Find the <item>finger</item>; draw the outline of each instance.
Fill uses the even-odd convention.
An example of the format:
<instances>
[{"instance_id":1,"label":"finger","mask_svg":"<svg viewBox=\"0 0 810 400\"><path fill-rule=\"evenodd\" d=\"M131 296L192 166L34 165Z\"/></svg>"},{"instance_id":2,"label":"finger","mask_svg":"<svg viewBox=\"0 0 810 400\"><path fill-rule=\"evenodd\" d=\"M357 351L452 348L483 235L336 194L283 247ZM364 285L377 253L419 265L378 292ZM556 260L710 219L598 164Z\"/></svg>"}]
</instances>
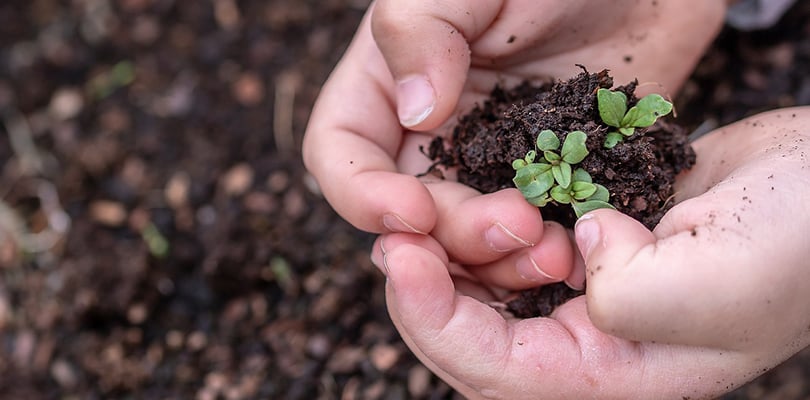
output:
<instances>
[{"instance_id":1,"label":"finger","mask_svg":"<svg viewBox=\"0 0 810 400\"><path fill-rule=\"evenodd\" d=\"M482 264L494 261L515 250L528 248L540 242L543 235L543 223L538 209L528 203L516 189L507 189L483 195L470 187L451 181L430 182L427 186L432 195L437 208L437 223L431 234L441 243L453 260L465 264Z\"/></svg>"},{"instance_id":2,"label":"finger","mask_svg":"<svg viewBox=\"0 0 810 400\"><path fill-rule=\"evenodd\" d=\"M565 282L569 287L575 290L582 290L585 288L586 276L586 269L585 262L580 252L576 249L573 253L574 260L572 270ZM576 240L572 231L568 231L570 241L572 248L576 248Z\"/></svg>"},{"instance_id":3,"label":"finger","mask_svg":"<svg viewBox=\"0 0 810 400\"><path fill-rule=\"evenodd\" d=\"M372 248L371 257L373 263L380 269L383 274L388 274L385 269L384 258L386 251L386 247L391 248L395 248L405 244L412 244L430 252L440 259L444 264L448 265L448 270L452 276L458 276L472 280L476 279L466 269L450 262L446 253L439 242L427 235L401 233L378 235Z\"/></svg>"},{"instance_id":4,"label":"finger","mask_svg":"<svg viewBox=\"0 0 810 400\"><path fill-rule=\"evenodd\" d=\"M394 159L402 140L402 131L387 90L392 86L387 69L372 40L367 18L361 26L355 39L341 62L323 88L312 113L303 144L304 162L317 181L327 200L340 215L359 229L372 232L430 232L435 222L435 210L430 194L416 177L398 173Z\"/></svg>"},{"instance_id":5,"label":"finger","mask_svg":"<svg viewBox=\"0 0 810 400\"><path fill-rule=\"evenodd\" d=\"M416 2L405 0L380 0L375 3L372 16L372 28L376 42L385 58L396 83L397 110L401 124L412 129L425 130L435 128L448 119L455 108L465 82L470 63L470 51L468 43L490 25L500 9L503 1L467 0L452 3L446 2Z\"/></svg>"},{"instance_id":6,"label":"finger","mask_svg":"<svg viewBox=\"0 0 810 400\"><path fill-rule=\"evenodd\" d=\"M436 206L436 226L430 233L444 246L453 261L465 264L479 265L489 263L502 258L507 254L515 250L528 248L539 242L543 235L543 225L537 208L529 204L516 189L504 190L484 195L470 187L452 180L452 171L445 171L445 179L437 179L426 175L422 179L430 193ZM404 145L398 159L398 168L405 173L420 175L429 169L430 161L419 149L427 146L431 138L428 134L409 132L404 139Z\"/></svg>"},{"instance_id":7,"label":"finger","mask_svg":"<svg viewBox=\"0 0 810 400\"><path fill-rule=\"evenodd\" d=\"M492 308L466 296L457 296L454 285L441 259L434 254L416 246L406 244L386 251L385 261L389 272L387 290L388 305L392 318L408 344L435 371L443 371L444 378L465 394L472 397L489 387L497 387L504 360L512 347L511 329L503 318ZM564 332L556 332L559 345L564 346L572 341Z\"/></svg>"},{"instance_id":8,"label":"finger","mask_svg":"<svg viewBox=\"0 0 810 400\"><path fill-rule=\"evenodd\" d=\"M561 281L566 280L571 273L574 263L574 250L567 230L555 222L544 222L543 238L535 245L524 250L518 251L494 262L485 265L475 266L469 266L468 270L482 282L510 290L521 290Z\"/></svg>"},{"instance_id":9,"label":"finger","mask_svg":"<svg viewBox=\"0 0 810 400\"><path fill-rule=\"evenodd\" d=\"M535 398L540 393L548 399L583 398L709 398L739 385L752 378L756 369L774 363L774 359L753 361L737 353L633 342L606 335L590 324L582 298L572 300L561 307L552 318L538 318L509 323L490 307L458 293L441 258L430 251L412 244L403 244L386 250L385 260L389 274L386 296L390 314L404 340L422 362L468 398Z\"/></svg>"},{"instance_id":10,"label":"finger","mask_svg":"<svg viewBox=\"0 0 810 400\"><path fill-rule=\"evenodd\" d=\"M487 303L501 298L494 293L486 286L481 284L479 280L466 269L455 263L450 263L447 255L439 243L430 236L417 234L395 233L393 234L380 235L376 240L372 250L371 258L373 263L387 276L388 272L385 268L385 258L386 248L395 248L405 244L411 244L430 252L441 260L447 267L447 269L452 278L457 289L458 290L478 300Z\"/></svg>"},{"instance_id":11,"label":"finger","mask_svg":"<svg viewBox=\"0 0 810 400\"><path fill-rule=\"evenodd\" d=\"M800 197L810 182L806 175L790 172L807 166L802 151L809 151L804 122L791 119L792 110L759 116L721 130L695 146L702 169L715 164L725 176L720 178L712 171L707 178L696 178L696 183L715 183L702 195L681 202L666 215L653 234L631 219L614 211L598 210L580 220L576 228L578 242L588 268L588 308L594 323L607 332L636 340L651 340L734 349L759 347L767 349L767 344L806 343L808 317L810 306L808 300L794 294L807 292L810 273L800 238L810 214L806 208L791 208L791 197ZM775 320L776 315L793 316ZM771 324L762 324L761 320L772 320Z\"/></svg>"}]
</instances>

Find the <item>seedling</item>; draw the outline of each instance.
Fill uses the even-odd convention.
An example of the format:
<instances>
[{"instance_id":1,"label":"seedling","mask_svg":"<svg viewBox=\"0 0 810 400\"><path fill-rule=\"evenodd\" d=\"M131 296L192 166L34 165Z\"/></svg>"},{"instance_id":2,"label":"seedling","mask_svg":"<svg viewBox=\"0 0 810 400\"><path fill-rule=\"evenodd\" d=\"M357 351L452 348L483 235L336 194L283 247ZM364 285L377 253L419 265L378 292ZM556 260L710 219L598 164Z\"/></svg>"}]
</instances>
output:
<instances>
[{"instance_id":1,"label":"seedling","mask_svg":"<svg viewBox=\"0 0 810 400\"><path fill-rule=\"evenodd\" d=\"M511 165L516 172L513 181L529 203L541 208L552 201L562 204L570 204L578 218L590 211L600 208L614 208L609 203L609 193L605 187L593 183L591 176L582 168L573 169L573 165L580 163L589 153L586 146L587 135L581 131L575 131L568 133L560 149L560 140L552 130L542 130L536 141L536 150L529 151L524 158L514 160ZM542 160L535 162L538 156L538 151L542 151Z\"/></svg>"},{"instance_id":2,"label":"seedling","mask_svg":"<svg viewBox=\"0 0 810 400\"><path fill-rule=\"evenodd\" d=\"M590 211L602 208L616 209L609 203L609 191L602 185L593 183L590 175L583 168L577 168L573 173L573 178L571 186L567 188L556 186L550 190L550 196L559 203L564 204L571 204L577 218Z\"/></svg>"},{"instance_id":3,"label":"seedling","mask_svg":"<svg viewBox=\"0 0 810 400\"><path fill-rule=\"evenodd\" d=\"M639 100L635 106L627 110L627 97L623 92L601 89L597 90L597 99L600 116L604 123L618 130L610 132L606 135L604 147L611 148L633 134L636 128L645 128L653 125L659 118L668 114L672 111L672 104L657 94L650 94Z\"/></svg>"},{"instance_id":4,"label":"seedling","mask_svg":"<svg viewBox=\"0 0 810 400\"><path fill-rule=\"evenodd\" d=\"M141 233L143 239L147 245L150 253L157 258L164 258L168 255L169 249L169 242L163 234L159 231L155 225L150 222L150 223L145 226Z\"/></svg>"}]
</instances>

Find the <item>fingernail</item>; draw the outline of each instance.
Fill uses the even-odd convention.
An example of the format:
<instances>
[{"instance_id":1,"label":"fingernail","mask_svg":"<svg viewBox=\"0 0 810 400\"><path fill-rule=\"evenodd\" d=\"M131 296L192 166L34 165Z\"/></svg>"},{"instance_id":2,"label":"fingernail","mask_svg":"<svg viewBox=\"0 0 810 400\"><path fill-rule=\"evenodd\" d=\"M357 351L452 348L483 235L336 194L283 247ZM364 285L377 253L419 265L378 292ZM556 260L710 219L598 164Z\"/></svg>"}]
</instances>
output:
<instances>
[{"instance_id":1,"label":"fingernail","mask_svg":"<svg viewBox=\"0 0 810 400\"><path fill-rule=\"evenodd\" d=\"M575 284L574 282L567 280L565 280L564 283L570 288L577 291L581 291L584 290L584 281L579 284Z\"/></svg>"},{"instance_id":2,"label":"fingernail","mask_svg":"<svg viewBox=\"0 0 810 400\"><path fill-rule=\"evenodd\" d=\"M410 127L418 124L426 119L434 109L435 103L435 94L432 86L425 76L411 76L398 82L397 90L398 114L401 124L406 127Z\"/></svg>"},{"instance_id":3,"label":"fingernail","mask_svg":"<svg viewBox=\"0 0 810 400\"><path fill-rule=\"evenodd\" d=\"M374 265L382 272L387 276L388 271L385 265L385 250L384 243L383 239L380 239L379 246L379 251L372 251L371 256L371 260Z\"/></svg>"},{"instance_id":4,"label":"fingernail","mask_svg":"<svg viewBox=\"0 0 810 400\"><path fill-rule=\"evenodd\" d=\"M516 262L516 270L519 275L526 280L534 282L551 280L552 281L558 281L562 278L556 278L542 270L532 258L528 256L519 258Z\"/></svg>"},{"instance_id":5,"label":"fingernail","mask_svg":"<svg viewBox=\"0 0 810 400\"><path fill-rule=\"evenodd\" d=\"M498 252L505 252L521 248L533 246L531 245L533 244L517 236L500 223L494 223L485 233L485 239L492 249Z\"/></svg>"},{"instance_id":6,"label":"fingernail","mask_svg":"<svg viewBox=\"0 0 810 400\"><path fill-rule=\"evenodd\" d=\"M576 222L575 229L576 242L581 253L584 259L587 261L592 251L600 240L601 233L599 223L591 216L587 214Z\"/></svg>"},{"instance_id":7,"label":"fingernail","mask_svg":"<svg viewBox=\"0 0 810 400\"><path fill-rule=\"evenodd\" d=\"M384 241L382 239L380 242L380 247L382 255L382 264L384 272L386 279L389 283L393 281L392 280L390 274L390 268L389 266L387 253L384 245ZM393 290L393 285L391 285L391 290Z\"/></svg>"},{"instance_id":8,"label":"fingernail","mask_svg":"<svg viewBox=\"0 0 810 400\"><path fill-rule=\"evenodd\" d=\"M406 222L399 216L395 214L392 213L383 215L383 224L389 231L394 232L414 233L421 234L425 234L425 233L415 228Z\"/></svg>"},{"instance_id":9,"label":"fingernail","mask_svg":"<svg viewBox=\"0 0 810 400\"><path fill-rule=\"evenodd\" d=\"M388 264L386 255L386 251L384 243L384 240L380 239L380 246L382 257L382 263L385 274L387 278L389 275L390 270Z\"/></svg>"}]
</instances>

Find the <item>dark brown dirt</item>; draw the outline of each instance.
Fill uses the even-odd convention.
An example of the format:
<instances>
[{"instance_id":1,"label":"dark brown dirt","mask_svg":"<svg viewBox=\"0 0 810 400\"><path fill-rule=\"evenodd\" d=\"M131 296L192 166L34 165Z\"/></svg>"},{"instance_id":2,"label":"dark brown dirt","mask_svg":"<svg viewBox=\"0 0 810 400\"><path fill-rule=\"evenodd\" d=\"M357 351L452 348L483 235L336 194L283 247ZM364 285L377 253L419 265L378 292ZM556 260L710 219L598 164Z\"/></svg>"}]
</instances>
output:
<instances>
[{"instance_id":1,"label":"dark brown dirt","mask_svg":"<svg viewBox=\"0 0 810 400\"><path fill-rule=\"evenodd\" d=\"M0 201L20 217L30 231L40 231L53 208L47 190L52 187L72 225L60 242L40 252L24 252L8 231L19 231L2 210L0 234L0 398L5 399L456 399L460 397L429 373L405 348L388 319L383 300L383 279L367 259L371 238L340 220L312 187L299 159L298 148L314 98L349 40L369 2L365 0L253 0L201 2L162 0L0 1ZM798 2L778 28L756 33L724 32L706 56L678 101L679 123L692 127L722 123L778 106L809 104L810 2ZM810 396L810 352L806 351L724 398L731 399L792 399ZM144 241L148 221L169 241L169 252L157 258ZM110 79L113 65L134 66L134 81ZM29 137L37 152L19 143Z\"/></svg>"},{"instance_id":2,"label":"dark brown dirt","mask_svg":"<svg viewBox=\"0 0 810 400\"><path fill-rule=\"evenodd\" d=\"M439 136L431 144L428 155L437 161L436 167L457 168L458 180L485 193L489 193L514 186L512 179L515 173L511 166L513 160L524 157L528 151L535 150L535 141L540 131L549 129L555 132L562 141L570 131L583 131L588 137L586 145L590 153L579 166L586 170L596 183L604 185L610 193L611 203L620 211L642 222L646 227L653 228L672 204L673 184L677 173L690 167L695 162L695 155L687 141L686 131L677 125L661 120L650 128L636 130L635 134L611 149L606 149L602 144L610 128L602 122L597 108L596 91L600 88L613 89L626 93L630 107L638 100L634 95L636 82L613 88L613 80L606 71L593 74L584 71L573 79L534 86L527 83L510 90L496 88L488 101L461 118L448 143ZM570 206L553 202L540 209L544 219L558 222L572 228L576 218Z\"/></svg>"},{"instance_id":3,"label":"dark brown dirt","mask_svg":"<svg viewBox=\"0 0 810 400\"><path fill-rule=\"evenodd\" d=\"M600 120L595 91L600 88L622 91L627 97L630 108L638 100L634 95L636 82L613 89L613 81L607 70L590 75L583 66L583 72L568 81L551 82L537 87L526 83L509 90L496 88L488 100L461 118L448 141L438 136L431 144L427 155L437 161L433 168L456 168L459 181L486 193L514 186L512 161L524 157L528 151L535 150L535 141L542 130L553 130L562 141L569 132L579 130L586 134L589 154L578 167L585 169L594 180L607 188L613 205L620 211L638 220L651 230L672 205L673 187L676 175L695 163L695 154L688 142L685 130L677 125L660 120L650 128L638 129L632 136L610 149L603 146L609 127ZM550 315L555 308L566 301L583 293L569 288L564 284L555 284L520 292L517 299L507 303L508 309L515 317L525 318ZM569 205L553 202L540 209L544 219L559 222L570 229L577 218Z\"/></svg>"}]
</instances>

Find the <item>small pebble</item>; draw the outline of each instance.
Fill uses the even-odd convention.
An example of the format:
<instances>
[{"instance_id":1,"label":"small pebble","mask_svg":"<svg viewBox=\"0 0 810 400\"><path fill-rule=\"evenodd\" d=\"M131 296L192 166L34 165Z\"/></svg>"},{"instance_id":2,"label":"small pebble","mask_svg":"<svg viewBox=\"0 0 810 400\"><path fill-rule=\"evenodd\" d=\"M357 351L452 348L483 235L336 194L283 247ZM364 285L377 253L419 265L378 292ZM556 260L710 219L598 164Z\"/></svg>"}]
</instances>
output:
<instances>
[{"instance_id":1,"label":"small pebble","mask_svg":"<svg viewBox=\"0 0 810 400\"><path fill-rule=\"evenodd\" d=\"M332 349L332 344L328 336L320 333L316 333L311 336L308 340L306 345L306 349L309 354L313 357L317 359L323 359L327 357L330 353Z\"/></svg>"},{"instance_id":2,"label":"small pebble","mask_svg":"<svg viewBox=\"0 0 810 400\"><path fill-rule=\"evenodd\" d=\"M147 319L148 315L148 311L145 305L141 303L136 303L129 307L127 311L127 318L130 323L135 324L141 324Z\"/></svg>"},{"instance_id":3,"label":"small pebble","mask_svg":"<svg viewBox=\"0 0 810 400\"><path fill-rule=\"evenodd\" d=\"M51 115L58 120L65 120L70 119L78 115L82 110L84 106L84 100L81 91L75 88L61 88L56 91L52 97L48 110Z\"/></svg>"},{"instance_id":4,"label":"small pebble","mask_svg":"<svg viewBox=\"0 0 810 400\"><path fill-rule=\"evenodd\" d=\"M247 164L243 163L235 166L226 172L222 178L222 185L225 193L231 196L238 196L244 194L249 189L253 182L254 176L254 170Z\"/></svg>"},{"instance_id":5,"label":"small pebble","mask_svg":"<svg viewBox=\"0 0 810 400\"><path fill-rule=\"evenodd\" d=\"M188 337L187 344L189 349L193 351L198 351L202 349L207 345L208 341L207 336L203 333L199 331L193 331Z\"/></svg>"},{"instance_id":6,"label":"small pebble","mask_svg":"<svg viewBox=\"0 0 810 400\"><path fill-rule=\"evenodd\" d=\"M388 370L396 364L400 357L400 350L390 344L376 344L371 350L370 357L372 363L376 369L383 372Z\"/></svg>"},{"instance_id":7,"label":"small pebble","mask_svg":"<svg viewBox=\"0 0 810 400\"><path fill-rule=\"evenodd\" d=\"M430 382L432 374L427 368L421 365L416 365L409 370L407 383L408 387L408 391L412 398L420 398L424 397L428 394Z\"/></svg>"},{"instance_id":8,"label":"small pebble","mask_svg":"<svg viewBox=\"0 0 810 400\"><path fill-rule=\"evenodd\" d=\"M66 361L62 359L58 359L52 363L50 371L52 377L62 388L72 388L76 386L78 378L74 367Z\"/></svg>"},{"instance_id":9,"label":"small pebble","mask_svg":"<svg viewBox=\"0 0 810 400\"><path fill-rule=\"evenodd\" d=\"M175 350L180 348L183 344L184 340L184 336L182 332L175 330L170 330L166 335L166 343L169 348Z\"/></svg>"},{"instance_id":10,"label":"small pebble","mask_svg":"<svg viewBox=\"0 0 810 400\"><path fill-rule=\"evenodd\" d=\"M244 106L254 106L262 102L265 97L265 88L260 76L257 74L249 72L245 72L240 75L232 85L232 93L238 102Z\"/></svg>"},{"instance_id":11,"label":"small pebble","mask_svg":"<svg viewBox=\"0 0 810 400\"><path fill-rule=\"evenodd\" d=\"M96 222L106 226L115 227L121 226L127 218L127 212L123 205L117 202L104 200L97 200L90 204L90 214L92 219Z\"/></svg>"}]
</instances>

